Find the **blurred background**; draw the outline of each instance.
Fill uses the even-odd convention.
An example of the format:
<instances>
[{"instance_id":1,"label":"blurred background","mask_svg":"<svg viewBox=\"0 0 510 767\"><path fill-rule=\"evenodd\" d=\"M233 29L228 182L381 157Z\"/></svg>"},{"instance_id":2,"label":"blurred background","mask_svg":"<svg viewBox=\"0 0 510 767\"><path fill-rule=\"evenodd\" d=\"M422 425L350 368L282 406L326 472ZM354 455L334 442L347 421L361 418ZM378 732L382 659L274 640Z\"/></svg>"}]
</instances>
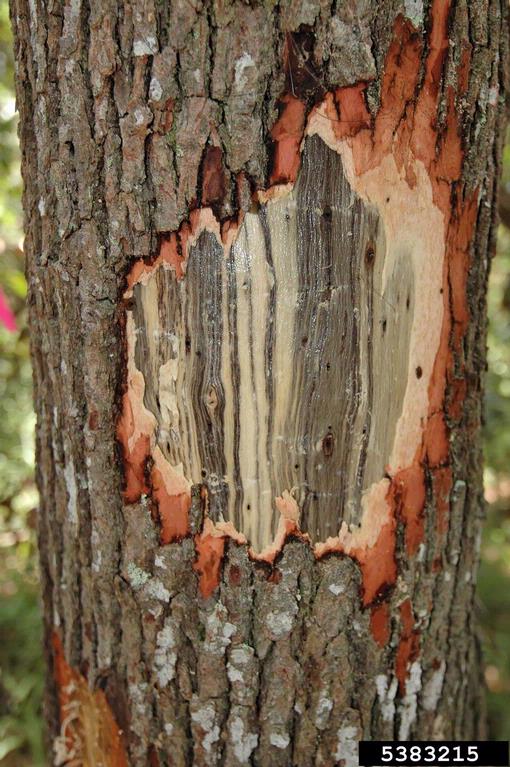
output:
<instances>
[{"instance_id":1,"label":"blurred background","mask_svg":"<svg viewBox=\"0 0 510 767\"><path fill-rule=\"evenodd\" d=\"M31 401L31 377L25 306L26 284L24 274L22 243L21 184L13 86L14 72L7 1L0 0L0 767L43 767L45 763L42 741L41 700L44 674L41 650L41 620L38 593L34 518L37 498L33 477L33 441L35 421ZM484 537L478 596L479 619L483 630L491 739L510 739L510 147L506 151L502 196L503 206L497 256L493 262L489 293L489 371L487 383L485 442L486 468L486 492L489 508Z\"/></svg>"}]
</instances>

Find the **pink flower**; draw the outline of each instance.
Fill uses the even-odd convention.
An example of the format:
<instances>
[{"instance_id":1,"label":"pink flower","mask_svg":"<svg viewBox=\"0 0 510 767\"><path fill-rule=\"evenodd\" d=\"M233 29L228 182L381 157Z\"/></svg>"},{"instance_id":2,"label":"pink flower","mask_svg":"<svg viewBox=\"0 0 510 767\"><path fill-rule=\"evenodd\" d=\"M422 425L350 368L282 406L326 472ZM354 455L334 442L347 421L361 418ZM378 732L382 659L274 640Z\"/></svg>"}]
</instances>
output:
<instances>
[{"instance_id":1,"label":"pink flower","mask_svg":"<svg viewBox=\"0 0 510 767\"><path fill-rule=\"evenodd\" d=\"M0 286L0 323L9 331L14 333L17 329L16 320L14 315L8 304L4 292Z\"/></svg>"}]
</instances>

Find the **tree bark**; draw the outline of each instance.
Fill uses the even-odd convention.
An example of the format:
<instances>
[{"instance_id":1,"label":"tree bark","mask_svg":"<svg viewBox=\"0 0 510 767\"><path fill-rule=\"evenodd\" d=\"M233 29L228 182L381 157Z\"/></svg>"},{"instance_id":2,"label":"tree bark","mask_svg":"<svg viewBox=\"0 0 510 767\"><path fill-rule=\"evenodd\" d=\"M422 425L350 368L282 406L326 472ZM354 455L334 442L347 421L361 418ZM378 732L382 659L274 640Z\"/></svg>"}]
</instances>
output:
<instances>
[{"instance_id":1,"label":"tree bark","mask_svg":"<svg viewBox=\"0 0 510 767\"><path fill-rule=\"evenodd\" d=\"M46 712L55 765L355 765L357 739L484 738L483 688L474 614L474 590L483 513L480 436L485 345L485 293L495 225L497 184L507 91L508 8L505 0L348 0L282 0L275 2L113 0L10 0L17 62L30 318L37 418L37 477L40 490L39 543L49 673Z\"/></svg>"}]
</instances>

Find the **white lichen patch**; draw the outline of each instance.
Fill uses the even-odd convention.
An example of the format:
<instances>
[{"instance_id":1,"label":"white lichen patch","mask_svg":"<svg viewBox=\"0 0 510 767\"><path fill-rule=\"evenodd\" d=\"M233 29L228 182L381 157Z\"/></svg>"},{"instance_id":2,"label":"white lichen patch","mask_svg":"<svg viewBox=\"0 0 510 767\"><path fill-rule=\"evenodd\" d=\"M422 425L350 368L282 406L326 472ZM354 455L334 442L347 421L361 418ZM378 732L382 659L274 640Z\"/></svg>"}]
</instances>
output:
<instances>
[{"instance_id":1,"label":"white lichen patch","mask_svg":"<svg viewBox=\"0 0 510 767\"><path fill-rule=\"evenodd\" d=\"M315 724L317 729L321 730L325 729L331 712L333 708L333 700L323 693L322 693L318 701L315 714Z\"/></svg>"},{"instance_id":2,"label":"white lichen patch","mask_svg":"<svg viewBox=\"0 0 510 767\"><path fill-rule=\"evenodd\" d=\"M127 567L127 574L130 585L135 589L138 589L145 585L151 578L151 574L142 569L133 563L129 563Z\"/></svg>"},{"instance_id":3,"label":"white lichen patch","mask_svg":"<svg viewBox=\"0 0 510 767\"><path fill-rule=\"evenodd\" d=\"M378 698L383 720L387 722L391 722L394 720L395 712L395 698L398 687L398 681L396 677L392 677L390 683L386 675L377 675L375 680Z\"/></svg>"},{"instance_id":4,"label":"white lichen patch","mask_svg":"<svg viewBox=\"0 0 510 767\"><path fill-rule=\"evenodd\" d=\"M175 668L177 659L177 655L175 650L176 644L176 633L177 629L175 621L171 616L166 619L163 627L157 636L154 658L154 667L158 683L160 687L166 687L175 675Z\"/></svg>"},{"instance_id":5,"label":"white lichen patch","mask_svg":"<svg viewBox=\"0 0 510 767\"><path fill-rule=\"evenodd\" d=\"M267 628L272 639L275 640L281 639L289 635L293 627L295 612L297 612L297 606L296 604L294 614L287 612L272 611L267 614L265 621Z\"/></svg>"},{"instance_id":6,"label":"white lichen patch","mask_svg":"<svg viewBox=\"0 0 510 767\"><path fill-rule=\"evenodd\" d=\"M218 602L211 613L207 616L206 623L206 634L203 648L207 651L217 655L224 655L226 649L231 642L231 638L236 631L236 627L227 621L227 613L226 609L222 603Z\"/></svg>"},{"instance_id":7,"label":"white lichen patch","mask_svg":"<svg viewBox=\"0 0 510 767\"><path fill-rule=\"evenodd\" d=\"M338 739L337 748L335 755L336 762L343 762L344 767L357 767L358 763L358 728L352 725L346 725L338 729L337 735Z\"/></svg>"},{"instance_id":8,"label":"white lichen patch","mask_svg":"<svg viewBox=\"0 0 510 767\"><path fill-rule=\"evenodd\" d=\"M219 740L220 734L220 727L215 723L216 713L212 703L208 703L197 709L191 713L191 718L193 722L201 728L204 734L200 741L204 749L207 753L211 752L213 744Z\"/></svg>"},{"instance_id":9,"label":"white lichen patch","mask_svg":"<svg viewBox=\"0 0 510 767\"><path fill-rule=\"evenodd\" d=\"M238 89L242 89L246 84L247 79L246 77L245 70L249 68L253 68L255 65L255 61L249 53L245 52L236 60L235 67L235 84Z\"/></svg>"},{"instance_id":10,"label":"white lichen patch","mask_svg":"<svg viewBox=\"0 0 510 767\"><path fill-rule=\"evenodd\" d=\"M213 727L215 718L215 710L212 704L208 703L194 711L191 714L192 721L201 726L203 730L208 731Z\"/></svg>"},{"instance_id":11,"label":"white lichen patch","mask_svg":"<svg viewBox=\"0 0 510 767\"><path fill-rule=\"evenodd\" d=\"M152 578L146 585L144 589L145 594L149 597L163 602L169 602L171 595L170 593L158 578Z\"/></svg>"},{"instance_id":12,"label":"white lichen patch","mask_svg":"<svg viewBox=\"0 0 510 767\"><path fill-rule=\"evenodd\" d=\"M345 592L345 585L334 583L333 583L329 585L328 589L333 595L338 596L341 594Z\"/></svg>"},{"instance_id":13,"label":"white lichen patch","mask_svg":"<svg viewBox=\"0 0 510 767\"><path fill-rule=\"evenodd\" d=\"M220 729L216 724L210 732L206 733L202 741L202 745L207 752L210 752L213 744L219 740L220 734Z\"/></svg>"},{"instance_id":14,"label":"white lichen patch","mask_svg":"<svg viewBox=\"0 0 510 767\"><path fill-rule=\"evenodd\" d=\"M98 531L93 527L91 534L92 563L91 564L92 569L95 573L100 572L102 564L102 553L100 547L100 539Z\"/></svg>"},{"instance_id":15,"label":"white lichen patch","mask_svg":"<svg viewBox=\"0 0 510 767\"><path fill-rule=\"evenodd\" d=\"M150 82L149 91L149 96L152 101L159 101L163 94L163 89L160 82L157 78L153 77Z\"/></svg>"},{"instance_id":16,"label":"white lichen patch","mask_svg":"<svg viewBox=\"0 0 510 767\"><path fill-rule=\"evenodd\" d=\"M227 665L227 675L230 683L233 684L237 682L242 683L244 682L244 668L252 661L254 653L253 649L246 645L233 648L230 654L229 661Z\"/></svg>"},{"instance_id":17,"label":"white lichen patch","mask_svg":"<svg viewBox=\"0 0 510 767\"><path fill-rule=\"evenodd\" d=\"M435 711L437 706L443 685L444 677L446 669L446 663L443 659L440 665L432 674L424 685L422 701L424 709L428 711Z\"/></svg>"},{"instance_id":18,"label":"white lichen patch","mask_svg":"<svg viewBox=\"0 0 510 767\"><path fill-rule=\"evenodd\" d=\"M420 662L416 661L411 664L408 677L406 681L406 690L405 695L399 707L400 719L400 723L398 740L408 740L410 735L412 726L415 722L417 710L417 698L418 694L421 689L421 677L422 671Z\"/></svg>"},{"instance_id":19,"label":"white lichen patch","mask_svg":"<svg viewBox=\"0 0 510 767\"><path fill-rule=\"evenodd\" d=\"M134 115L135 123L138 126L143 125L145 120L145 115L144 111L140 108L136 108L134 111Z\"/></svg>"},{"instance_id":20,"label":"white lichen patch","mask_svg":"<svg viewBox=\"0 0 510 767\"><path fill-rule=\"evenodd\" d=\"M241 671L230 663L227 666L227 673L228 679L231 684L238 682L243 683L243 675Z\"/></svg>"},{"instance_id":21,"label":"white lichen patch","mask_svg":"<svg viewBox=\"0 0 510 767\"><path fill-rule=\"evenodd\" d=\"M500 86L496 85L489 88L488 97L488 103L493 107L497 106L499 97L499 87Z\"/></svg>"},{"instance_id":22,"label":"white lichen patch","mask_svg":"<svg viewBox=\"0 0 510 767\"><path fill-rule=\"evenodd\" d=\"M422 26L424 18L424 13L423 0L405 0L405 7L406 15L412 22L415 27Z\"/></svg>"},{"instance_id":23,"label":"white lichen patch","mask_svg":"<svg viewBox=\"0 0 510 767\"><path fill-rule=\"evenodd\" d=\"M241 764L246 764L258 743L258 735L254 733L245 732L245 726L243 720L239 717L233 717L229 724L229 732L233 745L234 755Z\"/></svg>"},{"instance_id":24,"label":"white lichen patch","mask_svg":"<svg viewBox=\"0 0 510 767\"><path fill-rule=\"evenodd\" d=\"M290 738L287 733L283 733L272 732L270 735L270 744L277 748L282 750L287 748L290 742Z\"/></svg>"},{"instance_id":25,"label":"white lichen patch","mask_svg":"<svg viewBox=\"0 0 510 767\"><path fill-rule=\"evenodd\" d=\"M141 736L144 731L144 724L150 715L151 706L149 701L150 697L149 686L146 682L131 683L128 687L129 698L131 703L130 707L132 715L132 728L134 732Z\"/></svg>"},{"instance_id":26,"label":"white lichen patch","mask_svg":"<svg viewBox=\"0 0 510 767\"><path fill-rule=\"evenodd\" d=\"M69 522L75 527L78 523L77 487L74 463L69 450L66 450L66 461L64 471L64 475L68 499L67 508Z\"/></svg>"},{"instance_id":27,"label":"white lichen patch","mask_svg":"<svg viewBox=\"0 0 510 767\"><path fill-rule=\"evenodd\" d=\"M153 55L158 52L158 44L156 38L151 36L146 37L148 38L135 40L133 44L133 53L135 57Z\"/></svg>"}]
</instances>

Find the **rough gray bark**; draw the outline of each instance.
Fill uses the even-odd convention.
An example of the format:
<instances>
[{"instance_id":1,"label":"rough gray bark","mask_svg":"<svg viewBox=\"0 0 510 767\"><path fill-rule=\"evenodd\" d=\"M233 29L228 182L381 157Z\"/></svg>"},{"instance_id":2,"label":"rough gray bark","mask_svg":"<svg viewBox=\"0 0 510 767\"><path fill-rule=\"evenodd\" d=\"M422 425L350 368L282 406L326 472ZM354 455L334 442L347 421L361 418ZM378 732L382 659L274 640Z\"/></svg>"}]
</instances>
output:
<instances>
[{"instance_id":1,"label":"rough gray bark","mask_svg":"<svg viewBox=\"0 0 510 767\"><path fill-rule=\"evenodd\" d=\"M432 33L442 2L291 0L261 3L130 0L10 0L16 50L31 334L37 416L37 477L41 495L39 539L49 669L46 714L57 764L94 764L94 748L83 734L98 697L62 691L63 669L73 668L75 689L103 690L123 741L104 761L109 765L352 765L357 739L464 738L485 736L479 652L475 636L474 591L483 508L479 438L485 358L485 295L488 265L493 246L497 183L507 83L507 2L454 0L448 5L448 37L438 43ZM125 495L126 458L116 438L126 384L126 279L136 261L155 259L169 234L178 232L193 211L209 205L222 223L252 209L254 192L288 180L276 174L274 127L286 95L300 101L307 115L330 91L363 83L368 118L374 125L386 103L384 83L392 42L406 39L406 56L392 58L397 80L414 50L420 74L394 125L407 125L410 109L431 86L438 90L435 155L448 137L460 135L461 152L448 144L443 167L434 177L450 179L452 208L475 199L469 236L457 232L459 255L447 279L453 295L447 387L440 409L447 427L448 453L434 461L431 447L417 469L423 477L425 499L417 509L393 488L394 549L381 563L393 576L370 594L365 582L367 561L338 550L319 557L299 534L289 536L272 563L256 560L245 545L224 537L218 586L205 595L200 591L198 543L203 524L204 493L194 480L188 535L162 546L157 505L148 491L138 499ZM466 322L455 315L459 289L470 312ZM357 503L352 519L359 522L359 488L353 479L348 490ZM318 526L318 541L330 531L324 519ZM450 97L459 122L451 130ZM458 173L447 166L451 157L460 161ZM61 641L66 661L55 648ZM73 724L61 726L71 712Z\"/></svg>"}]
</instances>

